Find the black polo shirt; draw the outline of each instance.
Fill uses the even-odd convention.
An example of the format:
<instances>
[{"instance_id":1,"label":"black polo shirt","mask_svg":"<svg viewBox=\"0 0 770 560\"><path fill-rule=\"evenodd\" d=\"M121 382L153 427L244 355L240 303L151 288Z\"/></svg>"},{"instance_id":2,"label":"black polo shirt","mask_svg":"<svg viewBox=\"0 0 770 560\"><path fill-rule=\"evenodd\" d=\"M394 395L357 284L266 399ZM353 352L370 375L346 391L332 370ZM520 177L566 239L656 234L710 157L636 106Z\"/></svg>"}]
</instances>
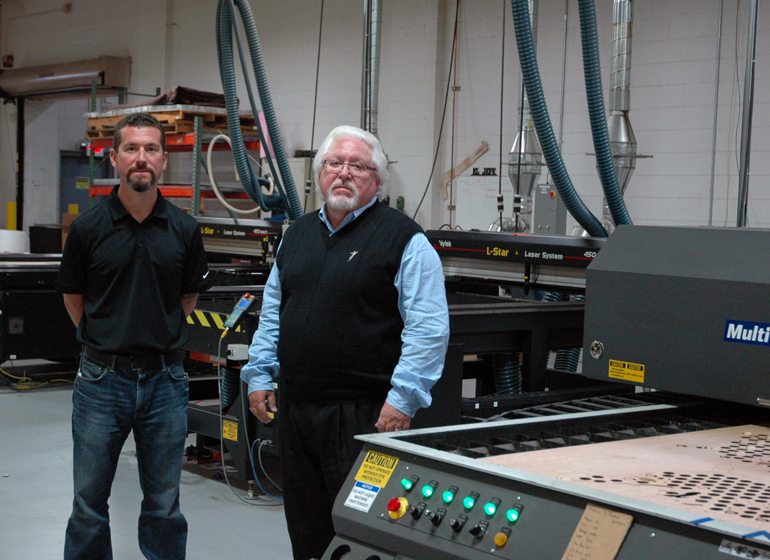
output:
<instances>
[{"instance_id":1,"label":"black polo shirt","mask_svg":"<svg viewBox=\"0 0 770 560\"><path fill-rule=\"evenodd\" d=\"M157 202L150 216L140 224L127 212L117 196L117 186L107 199L82 215L72 224L63 253L57 284L61 293L84 294L84 315L77 330L78 340L100 351L121 354L152 354L180 349L188 340L187 323L181 305L182 294L199 293L209 288L211 283L199 227L196 220L165 200L159 192Z\"/></svg>"}]
</instances>

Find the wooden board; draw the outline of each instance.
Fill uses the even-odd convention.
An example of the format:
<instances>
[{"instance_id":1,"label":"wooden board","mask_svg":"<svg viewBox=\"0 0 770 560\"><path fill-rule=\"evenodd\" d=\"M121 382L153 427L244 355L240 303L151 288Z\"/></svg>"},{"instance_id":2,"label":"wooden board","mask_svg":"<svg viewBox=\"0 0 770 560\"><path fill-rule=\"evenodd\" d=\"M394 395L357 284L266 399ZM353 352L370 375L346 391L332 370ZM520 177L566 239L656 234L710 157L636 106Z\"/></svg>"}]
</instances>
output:
<instances>
[{"instance_id":1,"label":"wooden board","mask_svg":"<svg viewBox=\"0 0 770 560\"><path fill-rule=\"evenodd\" d=\"M710 517L770 532L770 428L756 425L744 425L734 427L544 450L482 458L478 460L537 474L693 513L693 519Z\"/></svg>"},{"instance_id":2,"label":"wooden board","mask_svg":"<svg viewBox=\"0 0 770 560\"><path fill-rule=\"evenodd\" d=\"M153 111L152 115L163 125L166 134L184 133L193 132L194 128L194 117L198 116L202 117L202 127L204 131L216 131L227 133L227 118L225 114L183 110L171 110L167 111ZM86 133L88 137L93 139L112 138L116 125L127 115L112 115L103 117L89 118ZM241 115L240 120L242 134L253 134L256 129L253 116Z\"/></svg>"}]
</instances>

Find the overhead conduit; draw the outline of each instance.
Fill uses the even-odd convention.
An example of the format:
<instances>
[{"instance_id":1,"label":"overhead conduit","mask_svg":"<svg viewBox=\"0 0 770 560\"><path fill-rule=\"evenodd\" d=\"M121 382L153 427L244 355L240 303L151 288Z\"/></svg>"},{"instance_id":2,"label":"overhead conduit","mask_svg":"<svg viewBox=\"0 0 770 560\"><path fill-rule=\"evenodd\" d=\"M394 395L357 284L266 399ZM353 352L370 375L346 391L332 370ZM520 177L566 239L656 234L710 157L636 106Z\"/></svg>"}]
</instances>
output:
<instances>
[{"instance_id":1,"label":"overhead conduit","mask_svg":"<svg viewBox=\"0 0 770 560\"><path fill-rule=\"evenodd\" d=\"M613 156L610 146L602 89L594 0L579 0L579 9L585 85L593 141L600 179L613 220L616 225L632 223L624 202L613 163Z\"/></svg>"},{"instance_id":2,"label":"overhead conduit","mask_svg":"<svg viewBox=\"0 0 770 560\"><path fill-rule=\"evenodd\" d=\"M585 230L589 235L597 237L607 237L607 232L600 222L585 205L575 190L560 154L547 110L534 51L527 0L511 0L511 4L517 45L524 84L529 101L534 123L544 156L555 185L568 211Z\"/></svg>"},{"instance_id":3,"label":"overhead conduit","mask_svg":"<svg viewBox=\"0 0 770 560\"><path fill-rule=\"evenodd\" d=\"M303 211L292 177L273 107L262 57L261 45L252 11L247 0L219 0L217 11L217 41L220 73L226 104L229 136L232 142L234 163L246 193L266 211L276 211L285 207L289 218L293 220L301 216ZM233 53L233 34L236 39L252 112L255 118L261 143L265 150L278 193L270 195L262 193L259 180L248 160L241 132ZM235 17L236 8L239 10L250 53L261 104L280 175L275 172L264 133L261 128L241 47Z\"/></svg>"},{"instance_id":4,"label":"overhead conduit","mask_svg":"<svg viewBox=\"0 0 770 560\"><path fill-rule=\"evenodd\" d=\"M566 170L552 129L545 102L534 50L527 0L511 0L512 12L523 79L535 125L545 158L557 189L562 197L569 212L590 236L607 237L607 232L596 217L587 209L577 194ZM597 167L604 192L615 224L630 224L631 220L624 203L613 164L613 158L609 142L601 85L601 78L596 27L596 18L593 0L579 0L579 8L586 93L594 146L597 156ZM555 367L569 371L576 371L580 353L580 348L559 350ZM565 296L557 293L546 293L543 300L561 301Z\"/></svg>"}]
</instances>

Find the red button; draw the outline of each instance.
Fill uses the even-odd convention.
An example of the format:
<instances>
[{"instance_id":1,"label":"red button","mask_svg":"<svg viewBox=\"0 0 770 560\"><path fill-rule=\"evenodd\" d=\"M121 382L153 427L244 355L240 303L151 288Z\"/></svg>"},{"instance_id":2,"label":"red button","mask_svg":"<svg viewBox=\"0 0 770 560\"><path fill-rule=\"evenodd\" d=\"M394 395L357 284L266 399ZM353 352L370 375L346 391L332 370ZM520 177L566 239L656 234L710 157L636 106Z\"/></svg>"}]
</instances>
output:
<instances>
[{"instance_id":1,"label":"red button","mask_svg":"<svg viewBox=\"0 0 770 560\"><path fill-rule=\"evenodd\" d=\"M387 510L391 512L396 512L400 510L401 508L401 503L398 497L395 497L390 499L387 505Z\"/></svg>"}]
</instances>

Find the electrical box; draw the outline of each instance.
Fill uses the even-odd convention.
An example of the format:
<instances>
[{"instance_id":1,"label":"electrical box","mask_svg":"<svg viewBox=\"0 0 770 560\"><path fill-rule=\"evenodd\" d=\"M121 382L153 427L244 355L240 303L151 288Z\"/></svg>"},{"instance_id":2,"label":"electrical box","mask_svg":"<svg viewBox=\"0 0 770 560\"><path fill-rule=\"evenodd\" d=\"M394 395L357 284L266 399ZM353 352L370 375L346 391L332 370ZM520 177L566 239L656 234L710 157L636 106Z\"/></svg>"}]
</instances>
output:
<instances>
[{"instance_id":1,"label":"electrical box","mask_svg":"<svg viewBox=\"0 0 770 560\"><path fill-rule=\"evenodd\" d=\"M539 184L533 189L532 196L532 211L533 215L531 233L539 235L566 235L567 210L565 205L555 186L548 184Z\"/></svg>"}]
</instances>

